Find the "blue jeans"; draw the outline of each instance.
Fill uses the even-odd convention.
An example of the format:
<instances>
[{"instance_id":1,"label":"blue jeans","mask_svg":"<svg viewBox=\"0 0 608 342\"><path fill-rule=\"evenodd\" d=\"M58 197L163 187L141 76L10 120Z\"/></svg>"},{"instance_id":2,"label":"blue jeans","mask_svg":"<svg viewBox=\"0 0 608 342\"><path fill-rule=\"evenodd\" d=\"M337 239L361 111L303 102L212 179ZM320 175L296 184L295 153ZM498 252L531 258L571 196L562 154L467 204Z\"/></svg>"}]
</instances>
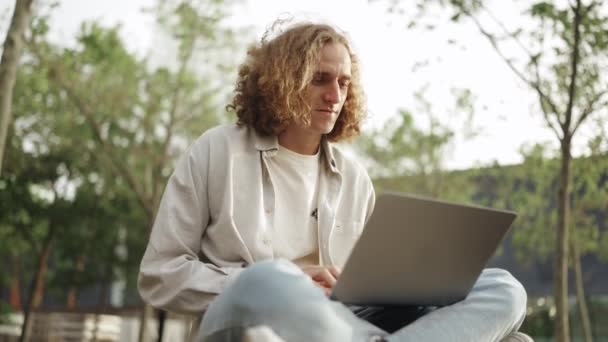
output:
<instances>
[{"instance_id":1,"label":"blue jeans","mask_svg":"<svg viewBox=\"0 0 608 342\"><path fill-rule=\"evenodd\" d=\"M199 340L205 342L228 341L240 341L243 331L249 327L266 325L286 341L349 341L356 342L385 340L398 342L417 341L499 341L505 336L518 329L525 317L526 307L526 294L524 288L506 271L498 269L487 269L483 271L468 297L460 302L431 311L414 309L371 310L371 315L381 319L375 324L370 323L370 309L365 315L339 302L332 301L293 263L283 260L259 262L249 267L210 304L201 324ZM387 318L391 323L391 328L381 329Z\"/></svg>"}]
</instances>

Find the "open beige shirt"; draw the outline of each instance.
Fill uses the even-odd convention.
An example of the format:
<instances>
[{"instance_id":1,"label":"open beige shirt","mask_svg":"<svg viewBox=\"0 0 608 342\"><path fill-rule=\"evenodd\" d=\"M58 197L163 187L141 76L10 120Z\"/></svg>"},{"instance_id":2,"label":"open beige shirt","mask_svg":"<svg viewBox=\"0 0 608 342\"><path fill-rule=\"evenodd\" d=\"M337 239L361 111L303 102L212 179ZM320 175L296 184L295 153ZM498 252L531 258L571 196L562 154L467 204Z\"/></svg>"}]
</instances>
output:
<instances>
[{"instance_id":1,"label":"open beige shirt","mask_svg":"<svg viewBox=\"0 0 608 342\"><path fill-rule=\"evenodd\" d=\"M199 137L179 161L167 184L140 268L138 287L143 300L155 307L175 312L192 314L200 317L210 303L246 266L259 261L273 258L272 230L275 204L274 189L267 172L267 160L275 156L279 146L276 137L266 137L259 135L252 129L231 124L212 128ZM372 183L366 171L357 163L349 159L334 146L323 138L322 147L322 169L319 181L318 217L319 260L321 264L342 266L373 209L375 198Z\"/></svg>"}]
</instances>

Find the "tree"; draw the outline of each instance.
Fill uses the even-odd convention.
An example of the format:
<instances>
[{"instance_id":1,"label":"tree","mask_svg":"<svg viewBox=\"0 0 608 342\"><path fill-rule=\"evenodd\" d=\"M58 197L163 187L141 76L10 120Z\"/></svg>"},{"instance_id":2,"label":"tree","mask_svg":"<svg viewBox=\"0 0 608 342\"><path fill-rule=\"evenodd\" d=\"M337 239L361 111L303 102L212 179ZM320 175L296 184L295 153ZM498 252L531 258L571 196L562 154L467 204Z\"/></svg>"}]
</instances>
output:
<instances>
[{"instance_id":1,"label":"tree","mask_svg":"<svg viewBox=\"0 0 608 342\"><path fill-rule=\"evenodd\" d=\"M0 203L3 220L0 225L2 256L31 266L22 269L35 269L32 277L22 338L26 338L30 311L41 300L44 287L69 289L66 299L72 306L79 289L93 282L108 284L118 277L134 289L140 260L163 188L174 161L192 138L222 120L223 98L227 82L213 82L224 79L232 60L225 55L234 41L230 30L221 28L220 22L224 16L222 1L181 2L161 1L155 13L169 40L177 42L176 63L166 66L155 64L128 51L119 37L118 28L104 28L94 23L84 24L77 38L77 47L68 48L48 42L48 17L40 13L32 21L23 58L20 62L13 104L15 116L14 132L9 140L11 150L6 176L0 177L0 198L11 199ZM93 242L99 251L93 260L83 257ZM50 273L47 267L51 258L54 266ZM67 194L58 189L70 188Z\"/></svg>"},{"instance_id":2,"label":"tree","mask_svg":"<svg viewBox=\"0 0 608 342\"><path fill-rule=\"evenodd\" d=\"M181 2L161 1L156 10L160 25L177 43L177 64L168 66L152 66L147 59L141 59L128 52L119 37L117 28L105 29L96 24L84 24L78 39L78 46L72 49L54 46L47 43L43 35L33 36L29 43L33 57L41 66L50 85L58 90L73 109L72 119L82 128L81 135L69 135L87 157L96 162L98 174L106 183L128 188L141 218L136 227L130 227L126 241L141 241L129 250L127 259L138 266L167 178L171 171L173 162L192 138L220 121L222 108L217 94L222 94L226 84L217 85L209 80L208 71L196 69L200 51L216 50L219 54L232 44L231 30L221 28L220 23L224 16L222 1ZM202 56L216 75L221 75L230 59L216 60L211 52ZM147 331L144 317L140 337L142 341ZM163 319L161 315L158 338L162 337ZM131 273L137 275L137 268Z\"/></svg>"},{"instance_id":3,"label":"tree","mask_svg":"<svg viewBox=\"0 0 608 342\"><path fill-rule=\"evenodd\" d=\"M12 120L12 106L13 90L23 43L23 36L30 19L33 0L17 0L9 29L3 47L2 56L0 62L0 175L2 170L4 155L9 128Z\"/></svg>"},{"instance_id":4,"label":"tree","mask_svg":"<svg viewBox=\"0 0 608 342\"><path fill-rule=\"evenodd\" d=\"M512 241L518 261L526 265L533 260L547 260L554 252L555 227L557 220L557 200L551 195L555 193L559 183L559 172L560 162L556 152L544 144L536 144L530 147L522 148L523 164L493 169L487 175L492 179L494 191L488 204L504 206L518 212L518 217L513 226ZM602 245L601 216L597 214L602 212L608 203L608 185L605 180L608 161L605 154L596 150L587 155L573 160L572 171L572 193L570 199L572 210L572 224L569 228L571 236L569 263L575 273L577 302L581 319L582 331L586 340L592 339L590 318L588 313L580 259L587 254L594 254L601 258Z\"/></svg>"},{"instance_id":5,"label":"tree","mask_svg":"<svg viewBox=\"0 0 608 342\"><path fill-rule=\"evenodd\" d=\"M27 58L20 66L16 85L14 106L16 115L14 132L11 136L6 171L0 179L0 194L4 199L0 208L3 220L0 230L6 234L6 250L12 262L30 265L21 269L33 270L27 295L21 339L26 340L29 334L30 312L42 303L49 262L58 246L65 245L65 240L84 230L83 223L102 218L99 211L104 198L91 173L98 169L92 162L91 154L83 153L82 147L88 144L75 144L81 131L75 130L73 124L76 113L73 106L62 96L61 90L49 84L45 67L34 58ZM32 28L32 35L44 34L46 27L43 21L39 21ZM76 250L87 245L73 245ZM104 227L105 235L112 230ZM13 281L18 280L18 273L13 276Z\"/></svg>"},{"instance_id":6,"label":"tree","mask_svg":"<svg viewBox=\"0 0 608 342\"><path fill-rule=\"evenodd\" d=\"M581 259L586 253L598 253L601 249L602 234L599 228L601 224L596 214L608 206L608 185L604 178L608 169L608 161L605 154L597 154L597 151L592 151L591 155L580 158L573 162L573 189L571 198L572 208L572 224L570 228L570 262L574 271L575 286L578 305L585 341L589 342L593 339L591 319L587 305ZM605 231L604 236L608 235Z\"/></svg>"},{"instance_id":7,"label":"tree","mask_svg":"<svg viewBox=\"0 0 608 342\"><path fill-rule=\"evenodd\" d=\"M595 56L606 51L608 44L608 36L603 28L608 22L599 12L600 2L592 2L585 6L581 0L577 0L575 4L560 8L548 2L540 2L533 5L529 13L543 25L551 26L551 31L540 29L531 33L531 39L537 44L534 52L526 50L528 61L527 71L522 70L506 57L504 59L507 64L538 96L541 110L547 124L555 134L560 144L561 156L559 188L557 198L558 216L555 255L554 279L557 314L557 321L555 334L558 341L569 341L568 302L568 285L567 281L570 238L568 225L571 221L569 200L571 192L571 160L572 140L579 128L591 114L596 114L606 103L606 88L601 71L601 63L606 61L598 61ZM497 37L489 32L477 21L473 9L460 2L455 5L461 13L473 19L480 31L491 43L495 50L503 56ZM518 33L505 32L513 39L519 42ZM473 2L479 9L483 9L481 2Z\"/></svg>"},{"instance_id":8,"label":"tree","mask_svg":"<svg viewBox=\"0 0 608 342\"><path fill-rule=\"evenodd\" d=\"M27 340L29 336L31 311L42 303L46 277L53 247L57 237L70 230L79 228L80 221L87 212L85 206L89 203L96 203L82 201L79 191L73 199L61 184L72 179L70 164L65 158L67 154L62 151L50 151L42 156L33 157L33 155L12 153L11 161L2 180L7 186L1 194L11 198L10 202L5 203L0 210L4 219L4 229L13 229L9 242L25 241L29 248L28 254L34 256L34 266L26 298L27 303L24 309L24 320L20 340Z\"/></svg>"},{"instance_id":9,"label":"tree","mask_svg":"<svg viewBox=\"0 0 608 342\"><path fill-rule=\"evenodd\" d=\"M558 211L555 239L554 277L557 318L555 333L558 342L570 341L568 314L568 260L570 253L570 236L568 227L571 223L570 211L572 142L580 128L592 117L599 115L608 103L605 69L608 61L605 57L608 49L608 18L606 14L606 5L599 1L579 1L556 3L545 1L534 2L526 13L537 25L531 29L524 26L510 31L491 11L487 5L488 1L474 0L422 0L418 4L421 9L436 3L449 7L452 11L452 21L459 21L466 18L473 22L480 33L514 73L538 98L539 108L547 125L555 135L560 146L560 172L559 187L556 195ZM520 48L519 60L506 50L509 43ZM497 30L490 30L481 16L490 21Z\"/></svg>"},{"instance_id":10,"label":"tree","mask_svg":"<svg viewBox=\"0 0 608 342\"><path fill-rule=\"evenodd\" d=\"M71 166L67 159L79 160L61 145L56 143L54 137L62 132L48 129L53 126L39 114L51 109L61 109L61 101L48 101L54 94L37 72L32 72L31 64L25 63L20 66L15 91L14 107L17 114L14 133L9 141L11 153L7 159L10 161L2 178L3 187L2 195L11 199L2 206L3 228L10 232L8 251L11 256L10 260L17 262L21 259L33 259L33 267L26 268L33 270L26 298L27 302L24 309L24 322L21 337L22 341L27 338L30 312L42 302L45 276L54 241L59 232L68 226L77 216L69 213L71 202L61 190L60 182L70 180ZM39 91L38 97L26 96Z\"/></svg>"}]
</instances>

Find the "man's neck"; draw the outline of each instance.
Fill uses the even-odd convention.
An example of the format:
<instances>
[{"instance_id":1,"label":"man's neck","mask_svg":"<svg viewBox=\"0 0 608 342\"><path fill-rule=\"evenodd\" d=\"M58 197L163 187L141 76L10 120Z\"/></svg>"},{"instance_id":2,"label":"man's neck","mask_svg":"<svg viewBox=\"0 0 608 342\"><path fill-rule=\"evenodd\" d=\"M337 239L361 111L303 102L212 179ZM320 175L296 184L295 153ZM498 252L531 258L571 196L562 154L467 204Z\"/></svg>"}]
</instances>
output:
<instances>
[{"instance_id":1,"label":"man's neck","mask_svg":"<svg viewBox=\"0 0 608 342\"><path fill-rule=\"evenodd\" d=\"M321 135L312 134L298 130L292 130L288 129L278 135L278 141L280 145L292 151L300 154L309 155L313 155L317 153L320 145L321 139Z\"/></svg>"}]
</instances>

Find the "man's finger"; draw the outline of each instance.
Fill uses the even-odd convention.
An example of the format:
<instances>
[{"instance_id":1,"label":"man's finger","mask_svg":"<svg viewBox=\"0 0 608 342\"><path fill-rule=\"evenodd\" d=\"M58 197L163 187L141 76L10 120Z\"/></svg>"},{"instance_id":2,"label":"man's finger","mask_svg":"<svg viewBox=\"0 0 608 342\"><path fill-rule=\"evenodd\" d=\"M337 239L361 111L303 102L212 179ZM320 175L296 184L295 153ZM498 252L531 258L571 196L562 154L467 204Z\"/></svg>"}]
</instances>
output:
<instances>
[{"instance_id":1,"label":"man's finger","mask_svg":"<svg viewBox=\"0 0 608 342\"><path fill-rule=\"evenodd\" d=\"M309 275L315 282L323 284L327 284L326 287L332 288L336 282L337 276L339 276L340 272L339 268L332 266L328 267L318 266L304 266L303 271Z\"/></svg>"},{"instance_id":2,"label":"man's finger","mask_svg":"<svg viewBox=\"0 0 608 342\"><path fill-rule=\"evenodd\" d=\"M314 280L314 284L319 288L324 291L325 295L328 296L331 294L331 289L328 285L328 284L324 282L322 283L315 281Z\"/></svg>"},{"instance_id":3,"label":"man's finger","mask_svg":"<svg viewBox=\"0 0 608 342\"><path fill-rule=\"evenodd\" d=\"M323 269L322 271L317 274L317 279L314 280L318 280L323 281L327 283L328 283L328 285L332 287L334 286L336 282L336 278L332 275L330 271L326 269Z\"/></svg>"},{"instance_id":4,"label":"man's finger","mask_svg":"<svg viewBox=\"0 0 608 342\"><path fill-rule=\"evenodd\" d=\"M339 267L332 265L327 268L330 272L336 279L339 278L339 277L341 273L341 269Z\"/></svg>"}]
</instances>

